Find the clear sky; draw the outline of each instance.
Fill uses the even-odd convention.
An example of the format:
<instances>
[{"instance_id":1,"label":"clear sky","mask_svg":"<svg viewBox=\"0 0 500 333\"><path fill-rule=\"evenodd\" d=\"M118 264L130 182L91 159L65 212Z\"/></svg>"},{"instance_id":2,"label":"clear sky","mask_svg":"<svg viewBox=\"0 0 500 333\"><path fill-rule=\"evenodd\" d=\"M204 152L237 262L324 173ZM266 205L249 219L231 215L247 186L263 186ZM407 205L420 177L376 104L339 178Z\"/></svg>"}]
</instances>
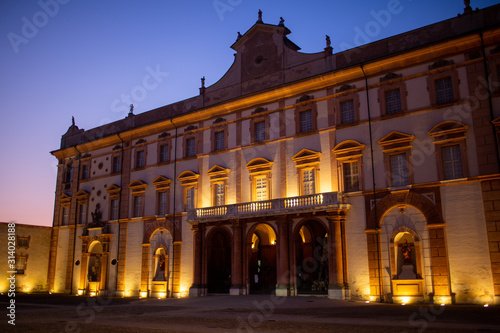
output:
<instances>
[{"instance_id":1,"label":"clear sky","mask_svg":"<svg viewBox=\"0 0 500 333\"><path fill-rule=\"evenodd\" d=\"M147 1L117 0L0 0L0 166L0 221L48 226L52 224L57 160L49 152L59 148L61 136L71 124L72 115L80 128L89 129L126 117L129 103L134 103L136 114L197 95L201 77L206 76L206 87L214 83L231 67L234 51L229 47L235 42L238 32L244 33L256 22L258 9L263 10L263 23L278 24L281 16L292 33L288 37L306 53L321 52L325 46L325 35L329 35L335 52L388 37L453 17L463 12L464 5L462 0L332 0L302 1L280 0L151 0ZM500 2L492 0L471 0L472 8L483 8ZM153 72L155 79L143 80Z\"/></svg>"}]
</instances>

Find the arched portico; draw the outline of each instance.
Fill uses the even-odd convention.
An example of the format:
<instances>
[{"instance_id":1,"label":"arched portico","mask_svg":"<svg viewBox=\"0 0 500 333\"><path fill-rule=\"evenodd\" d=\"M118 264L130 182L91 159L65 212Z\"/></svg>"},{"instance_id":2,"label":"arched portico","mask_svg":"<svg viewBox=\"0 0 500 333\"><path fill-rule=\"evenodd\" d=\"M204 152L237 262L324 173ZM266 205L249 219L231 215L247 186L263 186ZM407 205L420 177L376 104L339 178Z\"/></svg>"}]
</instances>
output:
<instances>
[{"instance_id":1,"label":"arched portico","mask_svg":"<svg viewBox=\"0 0 500 333\"><path fill-rule=\"evenodd\" d=\"M275 291L277 280L276 257L276 233L273 227L266 223L257 223L249 229L246 239L247 249L247 266L248 278L247 282L249 293L264 293L268 294Z\"/></svg>"},{"instance_id":2,"label":"arched portico","mask_svg":"<svg viewBox=\"0 0 500 333\"><path fill-rule=\"evenodd\" d=\"M231 248L231 234L225 227L216 227L207 233L206 244L206 284L208 293L229 293L231 285Z\"/></svg>"},{"instance_id":3,"label":"arched portico","mask_svg":"<svg viewBox=\"0 0 500 333\"><path fill-rule=\"evenodd\" d=\"M315 219L306 219L298 224L295 228L293 234L293 238L295 271L292 276L298 294L328 294L329 278L328 234L327 229L323 222Z\"/></svg>"}]
</instances>

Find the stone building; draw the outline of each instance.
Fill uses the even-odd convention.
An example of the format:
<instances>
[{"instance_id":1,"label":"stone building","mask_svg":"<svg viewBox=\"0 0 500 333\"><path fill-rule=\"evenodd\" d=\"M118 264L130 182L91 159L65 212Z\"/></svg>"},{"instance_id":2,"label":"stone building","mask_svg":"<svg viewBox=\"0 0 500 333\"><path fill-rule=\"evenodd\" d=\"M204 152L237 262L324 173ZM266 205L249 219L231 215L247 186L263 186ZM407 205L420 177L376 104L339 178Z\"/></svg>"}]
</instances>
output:
<instances>
[{"instance_id":1,"label":"stone building","mask_svg":"<svg viewBox=\"0 0 500 333\"><path fill-rule=\"evenodd\" d=\"M278 295L323 294L331 298L405 302L418 301L448 303L498 303L500 294L500 192L498 130L500 123L500 5L474 11L468 5L463 14L448 20L342 52L334 53L327 35L325 50L306 55L287 37L291 32L281 20L277 25L264 23L260 12L257 22L230 47L236 52L234 63L219 81L205 88L203 79L198 96L136 115L131 111L127 118L89 130L79 129L74 123L62 137L60 149L51 152L59 161L49 268L49 287L56 292L89 294L108 293L126 296L159 297L203 296L213 293L243 294L272 292Z\"/></svg>"},{"instance_id":2,"label":"stone building","mask_svg":"<svg viewBox=\"0 0 500 333\"><path fill-rule=\"evenodd\" d=\"M37 292L49 292L49 287L47 282L50 245L51 227L24 225L4 222L0 222L0 248L5 252L0 258L0 268L6 277L16 276L14 279L0 278L0 292L4 293L10 290L10 282L14 282L16 291L28 293ZM9 261L13 258L13 262Z\"/></svg>"}]
</instances>

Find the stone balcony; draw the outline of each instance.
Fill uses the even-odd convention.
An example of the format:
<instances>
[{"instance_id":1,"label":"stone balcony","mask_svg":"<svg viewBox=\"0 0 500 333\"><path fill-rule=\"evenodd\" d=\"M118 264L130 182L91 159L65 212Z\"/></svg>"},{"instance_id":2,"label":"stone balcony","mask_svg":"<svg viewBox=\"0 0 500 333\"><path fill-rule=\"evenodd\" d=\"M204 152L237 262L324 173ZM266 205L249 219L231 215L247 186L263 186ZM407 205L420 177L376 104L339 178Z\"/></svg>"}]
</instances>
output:
<instances>
[{"instance_id":1,"label":"stone balcony","mask_svg":"<svg viewBox=\"0 0 500 333\"><path fill-rule=\"evenodd\" d=\"M345 203L343 198L339 192L326 192L317 194L260 201L196 209L188 211L187 218L188 222L205 222L217 220L225 220L241 218L249 218L290 214L332 209L348 209L349 205Z\"/></svg>"}]
</instances>

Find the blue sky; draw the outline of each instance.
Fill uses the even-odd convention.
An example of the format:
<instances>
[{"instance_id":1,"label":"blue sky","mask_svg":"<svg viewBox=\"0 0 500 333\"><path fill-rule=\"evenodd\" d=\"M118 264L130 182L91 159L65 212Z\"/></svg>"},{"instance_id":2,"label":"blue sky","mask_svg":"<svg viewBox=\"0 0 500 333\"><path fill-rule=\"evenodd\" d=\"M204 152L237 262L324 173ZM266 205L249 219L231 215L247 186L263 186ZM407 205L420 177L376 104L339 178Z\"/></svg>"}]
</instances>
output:
<instances>
[{"instance_id":1,"label":"blue sky","mask_svg":"<svg viewBox=\"0 0 500 333\"><path fill-rule=\"evenodd\" d=\"M57 161L49 152L59 148L61 136L71 124L72 115L80 128L88 129L126 117L130 101L134 104L136 114L197 95L201 77L206 76L206 87L214 83L231 67L234 52L230 47L236 39L238 32L244 33L256 22L258 9L262 10L264 23L277 24L282 16L292 33L288 37L306 53L320 52L325 46L325 35L329 35L335 52L354 46L388 37L453 17L463 12L463 0L385 0L317 1L203 0L186 1L50 0L32 1L0 0L0 89L1 93L0 152L1 159L0 180L0 221L49 226L52 222ZM472 0L472 8L483 8L500 2L491 0Z\"/></svg>"}]
</instances>

